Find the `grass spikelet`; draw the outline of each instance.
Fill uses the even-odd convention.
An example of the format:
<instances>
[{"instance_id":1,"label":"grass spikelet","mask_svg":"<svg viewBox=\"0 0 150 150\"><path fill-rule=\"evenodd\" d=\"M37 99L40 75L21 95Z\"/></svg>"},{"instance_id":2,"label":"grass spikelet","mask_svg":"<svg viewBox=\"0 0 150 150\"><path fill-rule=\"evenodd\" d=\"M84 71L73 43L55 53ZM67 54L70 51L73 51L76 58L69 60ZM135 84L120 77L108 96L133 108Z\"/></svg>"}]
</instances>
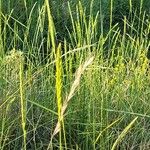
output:
<instances>
[{"instance_id":1,"label":"grass spikelet","mask_svg":"<svg viewBox=\"0 0 150 150\"><path fill-rule=\"evenodd\" d=\"M56 30L55 32L55 27L51 13L49 2L48 0L45 0L45 7L47 8L48 20L48 24L49 38L52 45L52 51L55 55L55 47L56 49L55 40L55 36Z\"/></svg>"},{"instance_id":2,"label":"grass spikelet","mask_svg":"<svg viewBox=\"0 0 150 150\"><path fill-rule=\"evenodd\" d=\"M74 95L75 91L79 85L80 83L81 76L84 72L87 67L93 62L94 58L95 57L91 57L87 59L84 63L85 64L80 65L76 72L75 77L75 79L72 85L69 93L61 108L60 116L58 114L59 118L58 116L59 119L54 130L53 134L52 134L50 143L47 149L49 149L51 144L52 140L57 133L60 132L61 126L60 122L63 120L64 114L67 108L69 102ZM56 67L57 69L57 64Z\"/></svg>"},{"instance_id":3,"label":"grass spikelet","mask_svg":"<svg viewBox=\"0 0 150 150\"><path fill-rule=\"evenodd\" d=\"M20 62L20 68L19 75L20 79L19 77L20 81L20 98L21 112L21 121L23 133L23 150L26 150L26 142L27 138L26 127L26 107L25 92L24 85L23 70L23 60L20 60L19 64Z\"/></svg>"},{"instance_id":4,"label":"grass spikelet","mask_svg":"<svg viewBox=\"0 0 150 150\"><path fill-rule=\"evenodd\" d=\"M56 56L56 96L57 100L58 114L58 121L61 126L61 114L62 98L62 67L61 52L61 45L60 43L57 49ZM61 131L60 129L59 135L60 147L61 145Z\"/></svg>"}]
</instances>

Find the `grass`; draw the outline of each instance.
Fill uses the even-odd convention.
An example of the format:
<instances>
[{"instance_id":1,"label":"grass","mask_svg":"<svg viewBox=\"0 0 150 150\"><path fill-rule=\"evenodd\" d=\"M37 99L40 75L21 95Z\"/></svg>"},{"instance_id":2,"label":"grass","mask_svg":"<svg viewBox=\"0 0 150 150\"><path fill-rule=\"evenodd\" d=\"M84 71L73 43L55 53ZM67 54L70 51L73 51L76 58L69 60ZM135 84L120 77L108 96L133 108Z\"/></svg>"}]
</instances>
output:
<instances>
[{"instance_id":1,"label":"grass","mask_svg":"<svg viewBox=\"0 0 150 150\"><path fill-rule=\"evenodd\" d=\"M120 20L116 21L115 9L118 8L117 3L111 0L109 6L103 1L96 3L96 0L91 1L90 5L86 4L85 1L73 2L68 2L62 1L62 9L58 9L56 15L54 15L55 8L59 1L53 2L46 0L44 2L40 1L37 3L25 1L19 3L20 7L18 11L25 10L17 19L16 8L9 0L8 13L4 11L3 1L0 1L0 91L0 150L11 149L38 149L36 150L45 149L100 149L104 150L127 149L133 149L148 150L150 146L149 136L149 126L150 110L149 106L150 92L150 80L149 61L147 57L148 50L150 46L149 36L150 32L150 24L148 11L144 11L145 2L141 0L139 4L139 10L134 8L135 2L130 0L127 7L128 8L127 15L119 16ZM105 6L109 10L108 13L104 13ZM64 26L60 25L62 20ZM95 7L97 3L100 7Z\"/></svg>"}]
</instances>

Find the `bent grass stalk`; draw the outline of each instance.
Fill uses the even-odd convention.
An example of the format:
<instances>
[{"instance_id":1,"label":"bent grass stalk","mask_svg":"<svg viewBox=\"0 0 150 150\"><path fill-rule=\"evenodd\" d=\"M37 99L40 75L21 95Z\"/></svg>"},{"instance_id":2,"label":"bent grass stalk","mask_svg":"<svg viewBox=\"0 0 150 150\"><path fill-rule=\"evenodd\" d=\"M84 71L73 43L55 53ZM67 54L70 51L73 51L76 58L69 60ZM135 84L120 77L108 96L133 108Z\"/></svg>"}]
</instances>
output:
<instances>
[{"instance_id":1,"label":"bent grass stalk","mask_svg":"<svg viewBox=\"0 0 150 150\"><path fill-rule=\"evenodd\" d=\"M138 118L137 116L136 118L131 121L129 125L125 127L125 128L118 137L114 143L111 149L111 150L115 150L116 148L116 147L119 143L125 136L131 128L135 122Z\"/></svg>"},{"instance_id":2,"label":"bent grass stalk","mask_svg":"<svg viewBox=\"0 0 150 150\"><path fill-rule=\"evenodd\" d=\"M94 142L94 144L95 146L97 142L105 131L110 128L121 120L122 120L122 117L114 121L101 131Z\"/></svg>"},{"instance_id":3,"label":"bent grass stalk","mask_svg":"<svg viewBox=\"0 0 150 150\"><path fill-rule=\"evenodd\" d=\"M64 114L67 108L69 102L74 95L75 91L79 85L80 83L81 76L84 72L87 67L93 62L94 58L95 57L91 57L87 59L84 63L85 64L80 65L76 72L75 77L75 79L72 85L69 93L67 97L66 98L66 99L63 103L63 104L61 108L60 117L58 114L59 119L54 130L53 134L52 134L50 142L48 146L47 150L50 149L51 144L52 146L52 141L55 135L59 132L60 132L61 128L61 124L60 123L63 119L64 118Z\"/></svg>"}]
</instances>

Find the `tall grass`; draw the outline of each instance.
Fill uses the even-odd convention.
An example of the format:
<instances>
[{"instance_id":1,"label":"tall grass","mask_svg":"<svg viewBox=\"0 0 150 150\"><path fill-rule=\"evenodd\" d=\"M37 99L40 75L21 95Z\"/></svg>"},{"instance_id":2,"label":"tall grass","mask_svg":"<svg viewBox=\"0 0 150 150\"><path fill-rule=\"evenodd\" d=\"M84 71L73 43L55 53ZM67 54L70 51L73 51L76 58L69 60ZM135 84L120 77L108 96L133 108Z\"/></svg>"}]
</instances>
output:
<instances>
[{"instance_id":1,"label":"tall grass","mask_svg":"<svg viewBox=\"0 0 150 150\"><path fill-rule=\"evenodd\" d=\"M26 131L26 111L27 107L25 106L27 106L26 101L26 99L24 95L25 95L24 82L23 70L24 60L20 58L19 67L20 65L19 69L20 68L19 74L20 78L19 81L20 79L20 103L21 107L20 105L21 111L21 119L23 134L23 149L26 150L26 137L27 139L26 134L27 134Z\"/></svg>"},{"instance_id":2,"label":"tall grass","mask_svg":"<svg viewBox=\"0 0 150 150\"><path fill-rule=\"evenodd\" d=\"M92 0L90 4L84 1L74 2L68 2L62 1L63 8L59 9L60 1L40 1L36 3L23 0L19 2L20 8L17 12L21 13L21 7L24 12L17 19L16 8L11 1L7 1L9 4L6 13L4 2L0 3L0 96L0 149L84 149L109 149L149 149L149 128L150 108L149 110L150 86L149 62L147 54L150 44L149 40L150 24L148 13L143 11L145 3L141 0L139 4L139 11L134 8L135 1L127 1L128 12L122 16L118 22L114 11L118 8L117 1L110 0L110 4L102 1L98 4L96 0ZM60 28L60 22L63 17L63 28ZM106 7L108 10L106 14L103 9ZM54 13L57 6L59 11Z\"/></svg>"}]
</instances>

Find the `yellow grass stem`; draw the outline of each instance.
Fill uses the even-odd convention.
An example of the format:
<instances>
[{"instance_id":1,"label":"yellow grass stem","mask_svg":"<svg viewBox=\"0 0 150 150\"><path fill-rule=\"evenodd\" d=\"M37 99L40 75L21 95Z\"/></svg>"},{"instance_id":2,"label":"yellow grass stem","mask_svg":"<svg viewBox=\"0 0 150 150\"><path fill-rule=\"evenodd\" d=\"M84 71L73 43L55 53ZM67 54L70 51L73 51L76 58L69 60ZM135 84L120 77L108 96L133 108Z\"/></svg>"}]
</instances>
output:
<instances>
[{"instance_id":1,"label":"yellow grass stem","mask_svg":"<svg viewBox=\"0 0 150 150\"><path fill-rule=\"evenodd\" d=\"M60 125L60 129L61 127L61 120L62 122L61 118L61 114L62 98L62 67L61 52L61 45L60 43L57 49L56 56L56 96L57 100L58 114L58 121ZM60 146L61 148L61 129L59 133L59 138Z\"/></svg>"},{"instance_id":2,"label":"yellow grass stem","mask_svg":"<svg viewBox=\"0 0 150 150\"><path fill-rule=\"evenodd\" d=\"M94 58L95 57L91 57L87 59L84 63L85 64L81 64L77 70L75 75L75 79L71 87L70 91L68 95L63 103L62 108L60 105L61 109L60 107L61 112L58 113L60 113L59 115L59 119L54 130L53 134L52 134L50 142L48 146L47 150L51 148L50 147L52 143L52 141L55 135L59 132L60 132L61 128L61 126L60 122L63 121L63 120L65 113L66 110L69 102L74 95L75 91L79 85L80 83L81 76L84 72L87 67L93 62ZM59 98L59 102L61 100L60 96L58 94L57 98ZM60 80L57 84L60 84ZM60 87L58 87L59 89L57 90L60 90ZM59 92L56 93L59 94L61 93ZM56 63L56 67L57 69L57 65ZM58 78L57 75L56 78ZM59 64L58 61L57 63ZM60 77L60 74L59 75Z\"/></svg>"},{"instance_id":3,"label":"yellow grass stem","mask_svg":"<svg viewBox=\"0 0 150 150\"><path fill-rule=\"evenodd\" d=\"M20 98L21 112L21 121L23 133L23 149L26 150L26 137L27 139L26 134L26 103L24 89L24 85L23 80L24 82L23 75L23 62L24 61L20 60L20 69L19 73L20 79L19 77L20 81Z\"/></svg>"}]
</instances>

